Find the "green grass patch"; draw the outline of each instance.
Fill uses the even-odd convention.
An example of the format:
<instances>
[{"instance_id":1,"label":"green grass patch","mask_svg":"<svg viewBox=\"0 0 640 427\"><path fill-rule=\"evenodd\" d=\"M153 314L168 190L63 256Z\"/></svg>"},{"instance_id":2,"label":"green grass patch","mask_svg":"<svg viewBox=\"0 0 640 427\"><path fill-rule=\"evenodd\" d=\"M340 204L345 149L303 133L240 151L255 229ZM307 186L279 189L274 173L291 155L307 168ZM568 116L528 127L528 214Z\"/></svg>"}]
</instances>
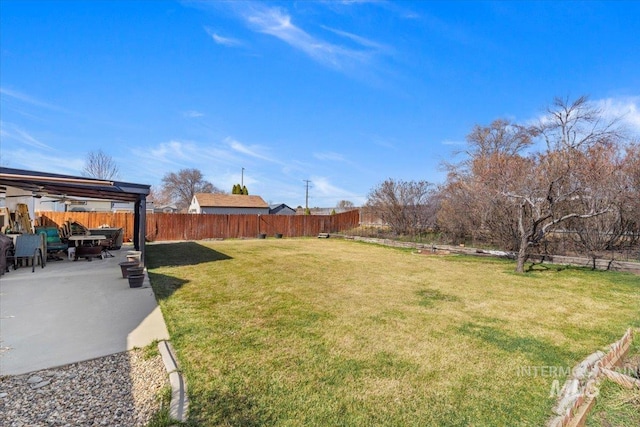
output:
<instances>
[{"instance_id":1,"label":"green grass patch","mask_svg":"<svg viewBox=\"0 0 640 427\"><path fill-rule=\"evenodd\" d=\"M637 324L640 304L640 281L637 276L570 269L514 274L512 261L457 256L429 257L403 250L334 239L259 239L173 244L151 244L147 246L147 266L178 356L189 383L191 425L325 425L348 426L380 425L453 426L540 426L549 418L554 399L549 396L555 377L530 374L539 366L572 367L590 353L618 339L629 325Z\"/></svg>"},{"instance_id":2,"label":"green grass patch","mask_svg":"<svg viewBox=\"0 0 640 427\"><path fill-rule=\"evenodd\" d=\"M146 427L176 427L185 424L173 420L170 415L170 406L172 390L170 385L166 385L158 394L157 398L161 406L159 411L155 413L146 425Z\"/></svg>"},{"instance_id":3,"label":"green grass patch","mask_svg":"<svg viewBox=\"0 0 640 427\"><path fill-rule=\"evenodd\" d=\"M441 301L459 301L459 298L454 295L449 295L442 292L436 289L424 289L416 292L416 293L420 298L419 305L426 307L430 307L434 306L436 302Z\"/></svg>"},{"instance_id":4,"label":"green grass patch","mask_svg":"<svg viewBox=\"0 0 640 427\"><path fill-rule=\"evenodd\" d=\"M640 426L640 390L636 389L627 389L610 380L604 379L599 386L596 402L589 414L586 424L587 427L632 426ZM640 338L636 335L629 351L621 366L617 366L616 370L633 378L639 378L640 372Z\"/></svg>"},{"instance_id":5,"label":"green grass patch","mask_svg":"<svg viewBox=\"0 0 640 427\"><path fill-rule=\"evenodd\" d=\"M599 388L599 396L587 419L586 427L631 426L636 426L640 425L640 391L627 389L611 381L604 381Z\"/></svg>"},{"instance_id":6,"label":"green grass patch","mask_svg":"<svg viewBox=\"0 0 640 427\"><path fill-rule=\"evenodd\" d=\"M160 352L158 348L158 340L153 340L150 344L146 345L143 349L143 358L146 360L153 358L160 355Z\"/></svg>"}]
</instances>

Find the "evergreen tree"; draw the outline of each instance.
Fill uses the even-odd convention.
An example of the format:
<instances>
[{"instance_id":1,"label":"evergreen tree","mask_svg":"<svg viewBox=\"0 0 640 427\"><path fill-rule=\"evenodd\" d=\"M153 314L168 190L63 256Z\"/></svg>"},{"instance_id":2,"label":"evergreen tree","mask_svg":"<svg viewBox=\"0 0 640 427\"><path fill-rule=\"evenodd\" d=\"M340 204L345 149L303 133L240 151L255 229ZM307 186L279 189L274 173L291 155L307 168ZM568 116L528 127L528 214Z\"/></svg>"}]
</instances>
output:
<instances>
[{"instance_id":1,"label":"evergreen tree","mask_svg":"<svg viewBox=\"0 0 640 427\"><path fill-rule=\"evenodd\" d=\"M249 195L248 190L246 186L242 186L241 184L234 184L234 185L232 189L232 194L243 195Z\"/></svg>"}]
</instances>

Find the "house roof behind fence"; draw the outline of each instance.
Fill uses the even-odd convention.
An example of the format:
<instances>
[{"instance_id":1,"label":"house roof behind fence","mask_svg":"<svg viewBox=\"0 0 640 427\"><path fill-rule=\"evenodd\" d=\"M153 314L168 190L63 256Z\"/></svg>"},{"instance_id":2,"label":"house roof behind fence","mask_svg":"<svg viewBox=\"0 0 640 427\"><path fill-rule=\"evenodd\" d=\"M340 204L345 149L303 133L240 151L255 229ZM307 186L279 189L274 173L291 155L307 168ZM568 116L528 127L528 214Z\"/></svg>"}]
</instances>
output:
<instances>
[{"instance_id":1,"label":"house roof behind fence","mask_svg":"<svg viewBox=\"0 0 640 427\"><path fill-rule=\"evenodd\" d=\"M210 207L241 208L269 208L269 206L260 196L254 195L245 195L202 193L196 193L195 195L201 208Z\"/></svg>"}]
</instances>

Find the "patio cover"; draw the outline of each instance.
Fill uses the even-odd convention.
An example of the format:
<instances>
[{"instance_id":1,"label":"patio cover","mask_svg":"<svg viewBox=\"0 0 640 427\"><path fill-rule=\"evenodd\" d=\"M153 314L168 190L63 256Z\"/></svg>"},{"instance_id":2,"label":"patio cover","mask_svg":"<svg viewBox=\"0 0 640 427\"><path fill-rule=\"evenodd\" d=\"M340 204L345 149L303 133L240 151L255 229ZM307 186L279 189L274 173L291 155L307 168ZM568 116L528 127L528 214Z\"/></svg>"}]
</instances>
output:
<instances>
[{"instance_id":1,"label":"patio cover","mask_svg":"<svg viewBox=\"0 0 640 427\"><path fill-rule=\"evenodd\" d=\"M146 197L150 191L150 185L123 182L42 172L0 167L0 192L6 192L6 187L13 187L39 194L93 198L104 199L125 202L134 202L134 248L142 252L141 260L144 260L146 227Z\"/></svg>"}]
</instances>

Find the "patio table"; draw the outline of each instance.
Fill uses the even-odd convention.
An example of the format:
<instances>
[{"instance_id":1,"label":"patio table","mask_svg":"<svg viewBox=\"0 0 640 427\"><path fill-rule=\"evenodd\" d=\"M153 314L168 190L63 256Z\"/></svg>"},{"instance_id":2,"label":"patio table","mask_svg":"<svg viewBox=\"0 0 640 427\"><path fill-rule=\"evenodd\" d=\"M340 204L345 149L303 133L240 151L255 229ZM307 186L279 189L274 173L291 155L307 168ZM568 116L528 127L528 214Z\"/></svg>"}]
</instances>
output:
<instances>
[{"instance_id":1,"label":"patio table","mask_svg":"<svg viewBox=\"0 0 640 427\"><path fill-rule=\"evenodd\" d=\"M76 249L74 261L81 257L85 257L89 260L91 260L91 257L102 257L102 248L99 244L99 241L107 239L105 235L73 235L68 238L69 241L74 241ZM83 245L88 242L91 246L85 246Z\"/></svg>"}]
</instances>

